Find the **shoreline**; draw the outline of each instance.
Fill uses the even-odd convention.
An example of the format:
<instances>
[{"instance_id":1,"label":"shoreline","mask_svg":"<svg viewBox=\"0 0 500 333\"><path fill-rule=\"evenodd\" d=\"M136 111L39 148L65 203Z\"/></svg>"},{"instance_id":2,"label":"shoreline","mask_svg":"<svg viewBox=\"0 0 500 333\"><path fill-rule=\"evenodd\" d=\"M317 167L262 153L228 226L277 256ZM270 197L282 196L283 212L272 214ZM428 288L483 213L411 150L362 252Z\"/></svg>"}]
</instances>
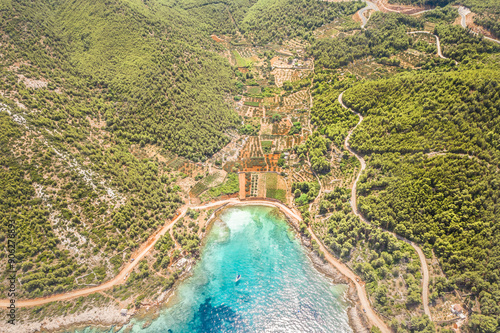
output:
<instances>
[{"instance_id":1,"label":"shoreline","mask_svg":"<svg viewBox=\"0 0 500 333\"><path fill-rule=\"evenodd\" d=\"M192 209L199 209L216 208L207 221L207 228L202 239L204 244L207 235L217 218L228 208L250 206L263 206L277 209L283 217L294 230L295 235L299 238L304 249L314 268L335 284L343 284L349 286L344 294L345 300L350 304L347 309L349 324L354 332L369 332L369 323L362 311L360 299L353 282L331 263L319 257L312 249L311 240L301 234L299 228L299 222L303 220L299 215L283 203L260 199L244 201L230 199L222 202L210 203L204 206L192 207ZM171 289L160 294L159 304L148 306L144 309L133 310L125 316L121 315L117 304L113 310L108 307L93 307L83 312L66 316L59 316L54 318L49 322L45 320L41 322L29 322L17 325L11 329L0 328L0 333L19 332L19 328L26 332L61 332L69 330L83 329L90 326L96 329L106 331L112 330L117 331L123 329L127 332L127 327L132 319L141 317L154 319L162 309L169 306L179 284L192 274L192 270L188 268L176 281ZM171 227L186 210L181 208L181 213L172 221L166 224ZM195 265L197 261L193 261L189 266Z\"/></svg>"},{"instance_id":2,"label":"shoreline","mask_svg":"<svg viewBox=\"0 0 500 333\"><path fill-rule=\"evenodd\" d=\"M291 211L288 207L281 203L277 205L272 202L263 202L256 200L232 203L226 203L216 209L212 214L207 221L207 230L203 238L204 243L206 239L206 236L217 220L227 209L231 208L253 206L262 206L272 208L278 211L281 218L285 220L292 229L296 238L300 240L301 245L313 268L315 269L329 281L333 284L338 285L340 284L348 286L343 295L344 300L348 305L346 311L349 325L354 333L370 333L370 325L362 310L362 306L358 296L356 288L353 283L334 266L327 261L320 258L319 256L312 248L310 239L301 234L298 222L300 221L292 215L288 214L287 210ZM157 305L148 310L149 313L143 313L142 317L147 318L146 322L150 322L156 318L161 310L169 306L169 300ZM172 293L170 299L175 293L175 289L179 283L192 275L188 274L178 280L172 289ZM129 321L122 327L125 327L131 322ZM285 207L289 209L282 209Z\"/></svg>"}]
</instances>

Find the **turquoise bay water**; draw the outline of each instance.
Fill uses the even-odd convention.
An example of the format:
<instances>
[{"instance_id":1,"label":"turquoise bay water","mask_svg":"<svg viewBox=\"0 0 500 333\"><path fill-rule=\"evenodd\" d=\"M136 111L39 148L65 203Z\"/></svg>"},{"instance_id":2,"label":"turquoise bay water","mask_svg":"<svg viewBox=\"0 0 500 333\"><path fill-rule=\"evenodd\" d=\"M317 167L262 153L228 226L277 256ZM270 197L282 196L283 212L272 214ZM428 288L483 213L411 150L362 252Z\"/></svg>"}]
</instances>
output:
<instances>
[{"instance_id":1,"label":"turquoise bay water","mask_svg":"<svg viewBox=\"0 0 500 333\"><path fill-rule=\"evenodd\" d=\"M315 269L288 224L276 215L276 209L260 206L231 207L222 213L220 221L216 221L208 236L199 261L193 269L193 275L181 283L176 291L171 305L162 311L159 317L153 321L149 327L142 329L143 322L136 322L131 332L333 332L353 332L348 324L347 309L348 305L343 298L345 285L334 285ZM241 279L235 283L236 274L241 274Z\"/></svg>"}]
</instances>

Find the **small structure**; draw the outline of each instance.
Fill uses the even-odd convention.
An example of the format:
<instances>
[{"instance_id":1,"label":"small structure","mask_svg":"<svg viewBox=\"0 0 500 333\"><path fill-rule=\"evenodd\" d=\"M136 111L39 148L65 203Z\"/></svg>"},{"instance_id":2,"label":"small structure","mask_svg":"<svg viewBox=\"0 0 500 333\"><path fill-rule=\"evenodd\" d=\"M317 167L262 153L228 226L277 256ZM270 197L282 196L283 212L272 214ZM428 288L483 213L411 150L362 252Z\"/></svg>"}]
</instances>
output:
<instances>
[{"instance_id":1,"label":"small structure","mask_svg":"<svg viewBox=\"0 0 500 333\"><path fill-rule=\"evenodd\" d=\"M466 317L464 312L465 312L463 308L460 304L455 304L451 306L451 312L456 315L462 319L465 319Z\"/></svg>"},{"instance_id":2,"label":"small structure","mask_svg":"<svg viewBox=\"0 0 500 333\"><path fill-rule=\"evenodd\" d=\"M127 314L128 310L126 309L121 309L120 314L123 316L127 316Z\"/></svg>"}]
</instances>

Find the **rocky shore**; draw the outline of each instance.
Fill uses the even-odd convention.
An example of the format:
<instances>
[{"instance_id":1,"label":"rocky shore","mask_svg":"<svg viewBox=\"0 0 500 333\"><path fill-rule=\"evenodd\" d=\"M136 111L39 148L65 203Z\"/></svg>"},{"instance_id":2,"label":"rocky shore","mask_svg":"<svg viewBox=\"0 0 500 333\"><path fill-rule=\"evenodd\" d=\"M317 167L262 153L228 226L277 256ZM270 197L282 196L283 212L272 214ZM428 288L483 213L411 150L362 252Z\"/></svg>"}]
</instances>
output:
<instances>
[{"instance_id":1,"label":"rocky shore","mask_svg":"<svg viewBox=\"0 0 500 333\"><path fill-rule=\"evenodd\" d=\"M129 310L125 313L118 305L111 306L97 307L73 314L56 316L52 318L41 321L34 321L26 320L14 326L0 326L0 333L10 333L55 332L70 331L89 326L96 327L101 327L108 330L114 326L116 331L124 327L126 332L132 328L127 326L133 316L138 312L134 310ZM347 312L350 325L355 333L368 333L370 327L364 314L354 285L332 265L318 256L312 249L311 243L309 239L300 235L298 221L293 217L289 216L287 212L273 205L285 217L301 239L302 244L307 250L308 255L317 270L328 277L334 284L344 284L349 286L344 296L351 305ZM174 287L168 292L160 296L155 304L139 311L140 315L147 317L151 315L157 315L159 311L168 301L175 288L188 274L182 274ZM207 222L207 229L205 236L209 231L214 222L225 209L227 207L221 207L215 211ZM259 205L255 202L251 202L250 205Z\"/></svg>"}]
</instances>

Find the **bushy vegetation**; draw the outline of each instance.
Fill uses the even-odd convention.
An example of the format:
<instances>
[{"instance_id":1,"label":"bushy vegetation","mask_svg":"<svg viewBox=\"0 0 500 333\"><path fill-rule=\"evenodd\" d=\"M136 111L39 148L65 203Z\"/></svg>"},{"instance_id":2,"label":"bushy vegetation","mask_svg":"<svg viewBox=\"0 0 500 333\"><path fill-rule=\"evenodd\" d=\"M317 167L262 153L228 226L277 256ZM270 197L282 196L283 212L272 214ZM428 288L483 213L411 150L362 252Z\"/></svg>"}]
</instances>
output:
<instances>
[{"instance_id":1,"label":"bushy vegetation","mask_svg":"<svg viewBox=\"0 0 500 333\"><path fill-rule=\"evenodd\" d=\"M176 178L165 163L136 157L147 144L165 155L167 150L197 160L203 160L229 141L222 132L235 124L237 118L224 102L224 96L233 91L232 70L227 62L208 49L217 49L188 18L162 8L161 15L154 15L151 7L117 1L106 2L75 1L20 1L4 3L0 8L3 51L0 85L9 110L26 118L27 128L13 124L6 112L1 112L1 132L9 135L3 138L2 146L6 169L2 169L2 190L8 191L5 198L18 198L2 210L0 235L5 235L10 217L19 219L18 257L24 264L20 297L37 297L72 289L86 284L102 282L118 269L130 253L164 222L172 217L182 201L173 183ZM26 80L44 83L36 90ZM25 112L11 101L16 99L22 107L35 112ZM84 264L94 260L94 268Z\"/></svg>"},{"instance_id":2,"label":"bushy vegetation","mask_svg":"<svg viewBox=\"0 0 500 333\"><path fill-rule=\"evenodd\" d=\"M327 173L330 169L330 163L326 156L330 148L331 142L329 139L323 136L317 131L315 131L308 137L305 143L295 146L294 149L299 158L299 160L304 161L308 159L310 164L313 171L317 173Z\"/></svg>"},{"instance_id":3,"label":"bushy vegetation","mask_svg":"<svg viewBox=\"0 0 500 333\"><path fill-rule=\"evenodd\" d=\"M432 248L439 258L444 271L454 287L468 290L473 294L472 305L477 299L481 305L481 313L489 320L499 316L500 249L495 240L500 233L498 221L498 193L499 133L498 70L478 70L424 75L408 74L376 82L369 82L346 91L344 100L352 107L366 116L359 130L355 132L351 140L353 147L364 153L371 154L367 162L369 168L362 177L358 189L360 210L374 223Z\"/></svg>"},{"instance_id":4,"label":"bushy vegetation","mask_svg":"<svg viewBox=\"0 0 500 333\"><path fill-rule=\"evenodd\" d=\"M358 121L358 117L348 110L342 107L338 101L338 97L340 93L349 87L354 81L353 77L339 79L338 75L328 72L318 71L314 78L314 88L313 92L314 100L314 105L311 114L311 120L317 127L318 131L322 134L327 136L338 147L342 147L346 136L349 130L356 125Z\"/></svg>"},{"instance_id":5,"label":"bushy vegetation","mask_svg":"<svg viewBox=\"0 0 500 333\"><path fill-rule=\"evenodd\" d=\"M199 236L197 234L199 228L197 224L193 221L192 221L187 224L185 220L180 220L174 227L173 232L174 238L179 242L182 247L182 250L189 254L193 256L197 256L199 254L200 240Z\"/></svg>"},{"instance_id":6,"label":"bushy vegetation","mask_svg":"<svg viewBox=\"0 0 500 333\"><path fill-rule=\"evenodd\" d=\"M7 251L8 223L14 223L16 230L16 258L19 265L15 266L23 272L21 279L23 286L23 291L39 296L71 289L74 281L73 273L81 273L85 271L86 267L78 267L77 263L68 251L58 249L57 245L60 241L53 229L48 218L51 212L41 204L41 199L35 197L35 189L33 184L43 179L43 175L35 165L22 165L15 157L10 148L11 142L21 136L21 131L6 112L0 112L0 160L2 167L0 171L0 240L4 249L0 254L0 258L3 262L7 257ZM2 275L6 279L7 271ZM0 288L4 291L3 284Z\"/></svg>"},{"instance_id":7,"label":"bushy vegetation","mask_svg":"<svg viewBox=\"0 0 500 333\"><path fill-rule=\"evenodd\" d=\"M319 190L319 184L316 182L297 182L292 184L292 192L294 195L296 204L299 206L305 205L312 201L318 196Z\"/></svg>"},{"instance_id":8,"label":"bushy vegetation","mask_svg":"<svg viewBox=\"0 0 500 333\"><path fill-rule=\"evenodd\" d=\"M468 62L472 59L476 59L481 58L488 54L498 54L500 51L500 47L498 44L484 40L482 37L472 35L466 30L459 26L448 25L440 24L435 27L434 32L440 38L444 56L460 61Z\"/></svg>"},{"instance_id":9,"label":"bushy vegetation","mask_svg":"<svg viewBox=\"0 0 500 333\"><path fill-rule=\"evenodd\" d=\"M496 164L500 163L500 148L498 144L500 129L499 124L500 116L497 111L500 104L498 71L485 69L479 70L444 73L406 74L387 79L356 86L345 93L343 99L350 107L366 116L358 131L353 134L351 144L354 148L366 153L381 152L416 152L447 151L474 155L483 160Z\"/></svg>"},{"instance_id":10,"label":"bushy vegetation","mask_svg":"<svg viewBox=\"0 0 500 333\"><path fill-rule=\"evenodd\" d=\"M497 38L497 40L500 36L500 14L496 15L483 15L474 18L474 22L477 24L482 26L491 32L493 36Z\"/></svg>"},{"instance_id":11,"label":"bushy vegetation","mask_svg":"<svg viewBox=\"0 0 500 333\"><path fill-rule=\"evenodd\" d=\"M422 30L423 26L423 21L413 17L401 14L386 14L377 12L371 16L368 29L358 33L340 38L330 39L319 39L310 47L310 53L315 57L315 66L320 69L323 68L334 69L349 64L355 60L369 56L376 58L390 57L394 53L405 50L409 47L412 40L406 32L411 28Z\"/></svg>"},{"instance_id":12,"label":"bushy vegetation","mask_svg":"<svg viewBox=\"0 0 500 333\"><path fill-rule=\"evenodd\" d=\"M308 0L279 0L275 1L267 0L258 0L248 11L245 17L240 24L241 31L247 36L252 38L256 43L263 44L270 42L276 43L280 43L286 38L303 37L301 38L310 39L312 30L332 21L336 18L351 15L364 6L361 1L345 2L332 2Z\"/></svg>"},{"instance_id":13,"label":"bushy vegetation","mask_svg":"<svg viewBox=\"0 0 500 333\"><path fill-rule=\"evenodd\" d=\"M170 263L171 260L169 256L169 251L175 247L175 243L168 231L165 235L161 236L155 245L155 248L158 252L156 261L154 265L154 269L166 269Z\"/></svg>"},{"instance_id":14,"label":"bushy vegetation","mask_svg":"<svg viewBox=\"0 0 500 333\"><path fill-rule=\"evenodd\" d=\"M432 247L440 259L444 271L454 286L463 289L471 290L480 303L482 313L494 317L498 316L499 307L492 305L499 302L498 296L500 257L500 249L494 236L500 233L498 224L493 222L498 218L498 186L500 179L494 168L470 158L453 154L431 157L421 154L410 156L386 153L382 155L373 154L369 162L370 167L357 189L360 195L359 206L364 214L374 222L399 234Z\"/></svg>"},{"instance_id":15,"label":"bushy vegetation","mask_svg":"<svg viewBox=\"0 0 500 333\"><path fill-rule=\"evenodd\" d=\"M472 9L472 11L480 13L486 12L495 13L500 13L500 4L495 0L389 0L390 3L398 3L410 5L418 5L435 6L444 7L448 5L463 5Z\"/></svg>"},{"instance_id":16,"label":"bushy vegetation","mask_svg":"<svg viewBox=\"0 0 500 333\"><path fill-rule=\"evenodd\" d=\"M459 16L458 12L456 8L449 5L442 8L441 7L437 7L436 9L426 12L423 14L423 18L427 21L435 23L442 22L450 24L452 24L457 17Z\"/></svg>"},{"instance_id":17,"label":"bushy vegetation","mask_svg":"<svg viewBox=\"0 0 500 333\"><path fill-rule=\"evenodd\" d=\"M4 6L2 12L4 27L9 43L16 46L3 58L7 66L22 59L34 65L39 74L49 80L52 84L70 94L74 92L81 96L92 96L91 103L79 108L81 116L100 113L107 123L107 129L118 137L131 142L159 145L173 152L196 160L205 158L215 152L229 141L223 133L224 129L235 126L236 116L225 103L223 95L233 90L232 71L228 63L214 53L205 49L211 46L210 39L201 39L201 31L187 18L168 11L166 7L161 11L163 15L155 15L143 5L136 9L118 1L107 2L81 1L77 3L61 0L56 3L46 2L13 2L11 8ZM68 118L70 111L66 106L56 113L52 112L42 104L35 118L56 124L61 117Z\"/></svg>"}]
</instances>

